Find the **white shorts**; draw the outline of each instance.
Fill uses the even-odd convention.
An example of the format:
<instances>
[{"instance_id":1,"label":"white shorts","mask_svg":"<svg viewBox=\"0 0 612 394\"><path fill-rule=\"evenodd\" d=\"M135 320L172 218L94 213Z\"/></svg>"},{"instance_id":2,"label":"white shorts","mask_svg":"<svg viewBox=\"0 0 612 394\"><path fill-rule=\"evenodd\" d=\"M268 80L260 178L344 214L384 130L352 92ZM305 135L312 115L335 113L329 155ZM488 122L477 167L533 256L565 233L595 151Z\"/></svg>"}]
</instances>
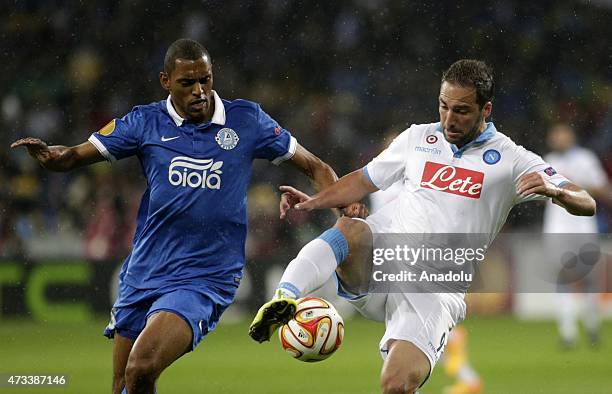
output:
<instances>
[{"instance_id":1,"label":"white shorts","mask_svg":"<svg viewBox=\"0 0 612 394\"><path fill-rule=\"evenodd\" d=\"M385 357L389 349L389 340L404 340L412 343L420 349L427 357L430 363L430 374L444 350L451 330L462 319L462 315L453 312L444 299L447 294L410 293L412 294L393 293L387 295L385 324L386 328L385 333L381 339L379 348L382 356Z\"/></svg>"},{"instance_id":2,"label":"white shorts","mask_svg":"<svg viewBox=\"0 0 612 394\"><path fill-rule=\"evenodd\" d=\"M372 293L356 296L346 292L340 284L338 294L347 299L365 318L385 323L386 329L379 345L380 354L384 360L389 352L389 340L404 340L412 343L420 349L429 360L431 374L446 345L451 329L464 318L464 314L460 306L456 307L452 295L435 293Z\"/></svg>"},{"instance_id":3,"label":"white shorts","mask_svg":"<svg viewBox=\"0 0 612 394\"><path fill-rule=\"evenodd\" d=\"M379 346L380 354L385 360L389 350L388 345L390 340L404 340L412 343L424 353L430 362L430 374L439 359L447 342L451 329L465 317L465 305L462 294L424 293L372 293L357 295L346 291L338 280L338 295L346 299L366 318L385 323L386 329ZM395 204L388 204L366 219L357 219L367 223L373 234L391 233L391 219Z\"/></svg>"}]
</instances>

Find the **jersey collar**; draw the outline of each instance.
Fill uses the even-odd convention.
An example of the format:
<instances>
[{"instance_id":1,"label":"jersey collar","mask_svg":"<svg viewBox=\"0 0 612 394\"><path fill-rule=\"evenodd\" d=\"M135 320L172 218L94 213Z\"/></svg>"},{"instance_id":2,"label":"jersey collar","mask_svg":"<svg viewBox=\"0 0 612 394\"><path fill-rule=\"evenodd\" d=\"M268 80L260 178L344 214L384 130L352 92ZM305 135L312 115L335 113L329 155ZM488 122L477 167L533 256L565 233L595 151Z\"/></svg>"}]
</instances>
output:
<instances>
[{"instance_id":1,"label":"jersey collar","mask_svg":"<svg viewBox=\"0 0 612 394\"><path fill-rule=\"evenodd\" d=\"M493 123L494 122L486 122L486 127L484 131L475 139L470 142L459 148L454 144L450 144L452 150L455 157L461 157L463 153L469 148L475 145L481 144L489 140L494 136L497 131ZM436 126L436 131L444 133L441 124L438 122Z\"/></svg>"},{"instance_id":2,"label":"jersey collar","mask_svg":"<svg viewBox=\"0 0 612 394\"><path fill-rule=\"evenodd\" d=\"M211 119L211 123L217 124L222 126L225 124L226 118L225 110L224 105L221 99L214 89L212 92L215 104L215 110ZM166 108L169 114L177 126L180 127L185 120L178 114L172 104L170 94L166 101Z\"/></svg>"}]
</instances>

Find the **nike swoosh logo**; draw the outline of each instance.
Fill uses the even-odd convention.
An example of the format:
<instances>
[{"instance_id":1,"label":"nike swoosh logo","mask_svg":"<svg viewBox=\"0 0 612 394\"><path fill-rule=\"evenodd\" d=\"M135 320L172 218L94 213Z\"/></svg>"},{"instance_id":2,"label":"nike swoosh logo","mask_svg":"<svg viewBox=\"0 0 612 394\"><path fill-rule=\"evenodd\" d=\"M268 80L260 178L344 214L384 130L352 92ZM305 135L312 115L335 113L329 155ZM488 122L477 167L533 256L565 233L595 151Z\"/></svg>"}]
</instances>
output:
<instances>
[{"instance_id":1,"label":"nike swoosh logo","mask_svg":"<svg viewBox=\"0 0 612 394\"><path fill-rule=\"evenodd\" d=\"M161 138L162 143L163 142L164 142L176 139L180 137L180 136L171 137L167 137L167 138L163 136Z\"/></svg>"}]
</instances>

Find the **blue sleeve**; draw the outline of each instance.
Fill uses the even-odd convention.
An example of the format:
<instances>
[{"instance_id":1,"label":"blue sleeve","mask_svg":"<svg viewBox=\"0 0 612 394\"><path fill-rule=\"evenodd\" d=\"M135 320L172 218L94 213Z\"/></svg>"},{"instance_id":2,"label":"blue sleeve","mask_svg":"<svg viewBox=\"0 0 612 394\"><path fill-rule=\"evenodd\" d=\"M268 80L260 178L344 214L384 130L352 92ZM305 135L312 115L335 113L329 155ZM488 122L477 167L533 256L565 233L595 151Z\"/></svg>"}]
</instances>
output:
<instances>
[{"instance_id":1,"label":"blue sleeve","mask_svg":"<svg viewBox=\"0 0 612 394\"><path fill-rule=\"evenodd\" d=\"M120 119L114 119L101 129L91 135L89 140L100 152L108 161L112 161L122 159L136 154L140 145L141 136L143 127L143 116L141 111L137 107Z\"/></svg>"},{"instance_id":2,"label":"blue sleeve","mask_svg":"<svg viewBox=\"0 0 612 394\"><path fill-rule=\"evenodd\" d=\"M297 142L286 129L283 128L257 105L257 141L253 157L266 159L277 165L291 158L295 152L297 146Z\"/></svg>"}]
</instances>

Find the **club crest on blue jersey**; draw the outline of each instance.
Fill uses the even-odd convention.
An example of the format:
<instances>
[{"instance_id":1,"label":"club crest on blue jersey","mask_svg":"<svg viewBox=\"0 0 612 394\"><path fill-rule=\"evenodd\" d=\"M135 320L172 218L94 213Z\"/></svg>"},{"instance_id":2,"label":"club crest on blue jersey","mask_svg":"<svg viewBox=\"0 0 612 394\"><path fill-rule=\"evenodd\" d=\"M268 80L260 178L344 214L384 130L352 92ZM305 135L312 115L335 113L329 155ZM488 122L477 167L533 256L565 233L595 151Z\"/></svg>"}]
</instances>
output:
<instances>
[{"instance_id":1,"label":"club crest on blue jersey","mask_svg":"<svg viewBox=\"0 0 612 394\"><path fill-rule=\"evenodd\" d=\"M237 134L233 129L227 128L223 128L218 131L216 135L215 140L222 149L226 150L230 150L235 148L239 142L239 138Z\"/></svg>"},{"instance_id":2,"label":"club crest on blue jersey","mask_svg":"<svg viewBox=\"0 0 612 394\"><path fill-rule=\"evenodd\" d=\"M485 151L483 155L483 158L484 162L490 165L496 164L501 159L501 155L498 150L492 149L488 149L490 150Z\"/></svg>"}]
</instances>

